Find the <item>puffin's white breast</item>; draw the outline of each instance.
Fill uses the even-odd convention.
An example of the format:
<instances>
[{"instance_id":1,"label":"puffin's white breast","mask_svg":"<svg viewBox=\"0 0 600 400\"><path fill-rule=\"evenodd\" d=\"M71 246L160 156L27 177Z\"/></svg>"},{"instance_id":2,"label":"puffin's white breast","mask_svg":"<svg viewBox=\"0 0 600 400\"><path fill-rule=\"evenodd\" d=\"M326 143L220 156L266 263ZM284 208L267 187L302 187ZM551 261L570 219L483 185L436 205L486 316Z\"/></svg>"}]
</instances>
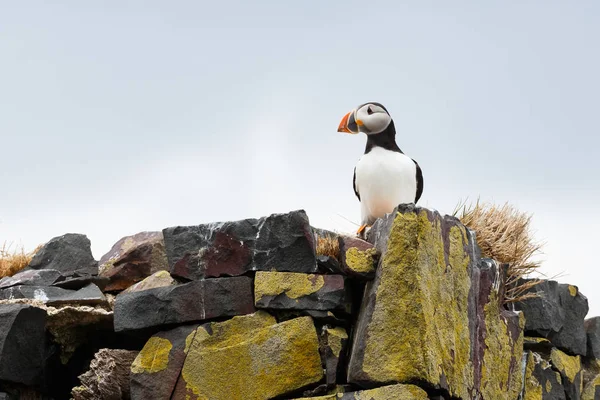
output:
<instances>
[{"instance_id":1,"label":"puffin's white breast","mask_svg":"<svg viewBox=\"0 0 600 400\"><path fill-rule=\"evenodd\" d=\"M390 212L398 205L402 203L414 203L417 189L416 172L416 165L411 158L401 153L388 150L375 146L370 152L362 156L356 166L356 179L355 184L361 200L362 214L362 222L371 224L375 219L381 217Z\"/></svg>"}]
</instances>

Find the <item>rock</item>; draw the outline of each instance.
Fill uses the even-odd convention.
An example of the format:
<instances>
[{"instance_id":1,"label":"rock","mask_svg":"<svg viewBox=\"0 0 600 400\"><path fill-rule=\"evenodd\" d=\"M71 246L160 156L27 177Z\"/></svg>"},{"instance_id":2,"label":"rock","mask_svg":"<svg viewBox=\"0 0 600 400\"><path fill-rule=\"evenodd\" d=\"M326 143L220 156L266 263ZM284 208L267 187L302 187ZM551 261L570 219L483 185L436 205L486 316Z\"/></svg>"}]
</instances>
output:
<instances>
[{"instance_id":1,"label":"rock","mask_svg":"<svg viewBox=\"0 0 600 400\"><path fill-rule=\"evenodd\" d=\"M178 383L172 398L206 399L217 400L262 400L284 395L320 381L324 375L319 354L319 345L316 330L310 317L302 317L296 319L268 326L241 329L237 326L227 326L224 324L236 324L229 321L211 324L211 329L200 327L191 345Z\"/></svg>"},{"instance_id":2,"label":"rock","mask_svg":"<svg viewBox=\"0 0 600 400\"><path fill-rule=\"evenodd\" d=\"M558 370L561 376L563 385L568 399L576 400L580 399L583 388L583 373L581 363L580 356L570 356L555 348L551 352L551 361L556 370Z\"/></svg>"},{"instance_id":3,"label":"rock","mask_svg":"<svg viewBox=\"0 0 600 400\"><path fill-rule=\"evenodd\" d=\"M42 269L40 270L26 270L19 272L11 277L5 277L0 280L0 289L4 289L9 287L21 285L38 286L49 286L63 278L59 271L50 269Z\"/></svg>"},{"instance_id":4,"label":"rock","mask_svg":"<svg viewBox=\"0 0 600 400\"><path fill-rule=\"evenodd\" d=\"M317 263L319 271L326 274L331 273L336 274L340 274L343 272L340 264L338 260L330 256L317 255Z\"/></svg>"},{"instance_id":5,"label":"rock","mask_svg":"<svg viewBox=\"0 0 600 400\"><path fill-rule=\"evenodd\" d=\"M198 325L189 325L175 328L171 330L158 333L150 338L131 366L131 400L162 399L170 399L182 368L189 347L195 336Z\"/></svg>"},{"instance_id":6,"label":"rock","mask_svg":"<svg viewBox=\"0 0 600 400\"><path fill-rule=\"evenodd\" d=\"M91 363L90 368L87 372L80 376L81 385L72 389L72 398L75 400L114 400L129 399L129 385L130 367L138 352L125 350L111 349L101 349L95 356Z\"/></svg>"},{"instance_id":7,"label":"rock","mask_svg":"<svg viewBox=\"0 0 600 400\"><path fill-rule=\"evenodd\" d=\"M586 333L587 341L587 349L586 353L587 357L595 359L600 359L600 317L595 317L585 320L584 324L584 328Z\"/></svg>"},{"instance_id":8,"label":"rock","mask_svg":"<svg viewBox=\"0 0 600 400\"><path fill-rule=\"evenodd\" d=\"M344 273L355 278L368 280L372 280L374 276L379 256L374 246L370 243L358 238L345 236L338 237L340 252L341 264Z\"/></svg>"},{"instance_id":9,"label":"rock","mask_svg":"<svg viewBox=\"0 0 600 400\"><path fill-rule=\"evenodd\" d=\"M92 275L97 274L98 270L97 263L94 259L91 250L91 244L87 236L79 234L65 234L65 235L53 238L40 249L35 255L26 269L53 269L58 271L65 276L70 275L76 272Z\"/></svg>"},{"instance_id":10,"label":"rock","mask_svg":"<svg viewBox=\"0 0 600 400\"><path fill-rule=\"evenodd\" d=\"M582 393L581 400L593 400L600 399L600 374L597 374L585 384L584 389Z\"/></svg>"},{"instance_id":11,"label":"rock","mask_svg":"<svg viewBox=\"0 0 600 400\"><path fill-rule=\"evenodd\" d=\"M102 292L109 282L108 278L101 277L92 275L87 275L83 276L76 276L57 282L52 285L58 287L65 289L72 290L78 290L83 288L91 284L96 285Z\"/></svg>"},{"instance_id":12,"label":"rock","mask_svg":"<svg viewBox=\"0 0 600 400\"><path fill-rule=\"evenodd\" d=\"M250 271L268 271L272 270L307 273L313 273L317 270L314 239L305 211L294 211L287 214L274 214L268 217L259 219L248 219L240 221L167 228L163 230L170 271L173 276L191 280L223 276L238 276Z\"/></svg>"},{"instance_id":13,"label":"rock","mask_svg":"<svg viewBox=\"0 0 600 400\"><path fill-rule=\"evenodd\" d=\"M345 289L345 278L340 275L323 275L283 272L264 272L260 271L256 273L254 291L255 304L257 308L308 310L341 310L350 311L350 301Z\"/></svg>"},{"instance_id":14,"label":"rock","mask_svg":"<svg viewBox=\"0 0 600 400\"><path fill-rule=\"evenodd\" d=\"M338 373L340 372L340 360L344 359L346 347L348 340L348 335L345 329L341 327L335 327L324 326L321 330L319 338L320 344L319 350L325 367L326 386L331 387L336 385Z\"/></svg>"},{"instance_id":15,"label":"rock","mask_svg":"<svg viewBox=\"0 0 600 400\"><path fill-rule=\"evenodd\" d=\"M41 385L45 362L46 342L46 314L43 310L24 304L1 304L0 309L0 380L34 386Z\"/></svg>"},{"instance_id":16,"label":"rock","mask_svg":"<svg viewBox=\"0 0 600 400\"><path fill-rule=\"evenodd\" d=\"M426 392L418 386L406 384L395 384L397 385L384 386L379 388L354 392L335 394L317 397L303 398L305 400L313 399L314 400L428 400L429 398Z\"/></svg>"},{"instance_id":17,"label":"rock","mask_svg":"<svg viewBox=\"0 0 600 400\"><path fill-rule=\"evenodd\" d=\"M524 357L525 373L522 397L521 398L525 400L533 399L550 400L566 400L566 397L560 374L552 369L550 363L542 358L540 355L534 352L525 352Z\"/></svg>"},{"instance_id":18,"label":"rock","mask_svg":"<svg viewBox=\"0 0 600 400\"><path fill-rule=\"evenodd\" d=\"M530 289L525 293L537 293L538 297L528 299L515 303L515 309L522 311L525 315L526 321L525 330L531 335L540 336L549 339L557 347L572 354L586 356L586 335L584 327L584 319L588 311L588 305L587 298L581 294L575 286L559 283L555 281L544 280ZM524 279L519 283L525 283Z\"/></svg>"},{"instance_id":19,"label":"rock","mask_svg":"<svg viewBox=\"0 0 600 400\"><path fill-rule=\"evenodd\" d=\"M118 295L114 304L115 328L116 332L140 330L150 328L155 329L172 324L181 324L200 321L215 318L247 314L255 311L252 290L252 279L248 277L232 277L203 280L190 282L186 284L158 288Z\"/></svg>"},{"instance_id":20,"label":"rock","mask_svg":"<svg viewBox=\"0 0 600 400\"><path fill-rule=\"evenodd\" d=\"M89 306L64 306L59 308L49 307L45 307L48 316L47 329L52 336L53 341L60 345L61 351L60 357L63 364L66 364L75 351L82 345L89 342L92 337L97 336L104 336L113 332L113 312L100 308L96 308Z\"/></svg>"},{"instance_id":21,"label":"rock","mask_svg":"<svg viewBox=\"0 0 600 400\"><path fill-rule=\"evenodd\" d=\"M74 304L83 305L93 305L106 303L106 298L97 286L92 283L78 291L68 290L53 286L15 286L0 290L0 299L32 299L41 301L48 305Z\"/></svg>"},{"instance_id":22,"label":"rock","mask_svg":"<svg viewBox=\"0 0 600 400\"><path fill-rule=\"evenodd\" d=\"M132 236L128 236L121 239L113 246L111 250L100 259L99 264L99 275L108 278L110 281L104 290L109 291L116 291L123 290L151 275L159 271L169 269L162 232L142 232Z\"/></svg>"},{"instance_id":23,"label":"rock","mask_svg":"<svg viewBox=\"0 0 600 400\"><path fill-rule=\"evenodd\" d=\"M369 238L382 255L374 280L367 283L364 297L354 333L352 349L348 369L348 383L373 386L394 382L423 382L431 387L447 390L453 397L513 400L517 398L522 386L521 363L523 344L523 319L517 314L502 309L499 288L504 286L501 270L495 266L480 262L473 235L454 217L441 217L438 213L410 205L400 205L396 211L377 221L369 233Z\"/></svg>"},{"instance_id":24,"label":"rock","mask_svg":"<svg viewBox=\"0 0 600 400\"><path fill-rule=\"evenodd\" d=\"M172 278L168 271L158 271L141 281L131 286L123 291L122 293L128 293L135 292L162 287L171 286L177 284L176 280Z\"/></svg>"}]
</instances>

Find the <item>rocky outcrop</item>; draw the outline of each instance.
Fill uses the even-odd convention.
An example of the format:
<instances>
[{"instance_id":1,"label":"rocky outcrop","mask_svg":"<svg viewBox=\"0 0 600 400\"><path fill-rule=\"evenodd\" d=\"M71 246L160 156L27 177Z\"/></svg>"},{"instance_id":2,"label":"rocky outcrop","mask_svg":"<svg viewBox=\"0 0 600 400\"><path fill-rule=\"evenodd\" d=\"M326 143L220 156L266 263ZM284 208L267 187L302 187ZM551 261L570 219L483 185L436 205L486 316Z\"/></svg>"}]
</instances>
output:
<instances>
[{"instance_id":1,"label":"rocky outcrop","mask_svg":"<svg viewBox=\"0 0 600 400\"><path fill-rule=\"evenodd\" d=\"M100 277L95 273L87 239L81 235L57 237L43 249L45 255L24 272L0 282L0 391L14 398L133 399L283 400L288 399L351 400L472 399L477 400L600 399L600 337L597 319L583 320L587 312L587 300L576 287L546 280L531 289L533 296L510 308L503 303L507 266L481 257L473 233L454 218L412 205L400 205L395 212L377 221L365 240L312 228L304 211L239 221L167 228L161 232L145 232L121 239L100 261Z\"/></svg>"},{"instance_id":2,"label":"rocky outcrop","mask_svg":"<svg viewBox=\"0 0 600 400\"><path fill-rule=\"evenodd\" d=\"M130 399L130 367L138 352L134 351L107 349L101 349L95 356L91 363L89 371L79 377L82 386L75 387L72 392L72 396L73 400L95 400L99 399L112 400Z\"/></svg>"}]
</instances>

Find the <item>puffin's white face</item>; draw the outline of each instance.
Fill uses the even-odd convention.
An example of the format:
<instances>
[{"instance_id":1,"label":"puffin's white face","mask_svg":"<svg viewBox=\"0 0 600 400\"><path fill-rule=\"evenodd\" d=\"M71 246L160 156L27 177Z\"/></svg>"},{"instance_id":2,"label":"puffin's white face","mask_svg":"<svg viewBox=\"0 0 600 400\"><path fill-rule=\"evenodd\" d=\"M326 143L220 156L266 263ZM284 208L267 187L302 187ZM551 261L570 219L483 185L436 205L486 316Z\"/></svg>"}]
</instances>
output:
<instances>
[{"instance_id":1,"label":"puffin's white face","mask_svg":"<svg viewBox=\"0 0 600 400\"><path fill-rule=\"evenodd\" d=\"M391 117L382 105L378 103L365 103L344 116L338 128L338 132L344 132L354 134L361 132L365 133L368 135L377 134L383 132L389 125L391 121Z\"/></svg>"}]
</instances>

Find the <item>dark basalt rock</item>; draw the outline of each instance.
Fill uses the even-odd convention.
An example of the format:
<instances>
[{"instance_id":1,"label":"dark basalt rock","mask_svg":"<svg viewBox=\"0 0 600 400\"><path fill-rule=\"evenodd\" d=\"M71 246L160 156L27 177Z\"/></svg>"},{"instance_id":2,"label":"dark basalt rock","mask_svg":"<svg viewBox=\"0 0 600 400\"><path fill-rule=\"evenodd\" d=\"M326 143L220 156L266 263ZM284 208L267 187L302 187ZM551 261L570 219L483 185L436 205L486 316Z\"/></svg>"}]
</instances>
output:
<instances>
[{"instance_id":1,"label":"dark basalt rock","mask_svg":"<svg viewBox=\"0 0 600 400\"><path fill-rule=\"evenodd\" d=\"M132 365L131 384L131 400L169 399L173 392L186 357L186 349L193 340L199 325L188 325L155 334L147 343ZM168 347L168 353L160 350Z\"/></svg>"},{"instance_id":2,"label":"dark basalt rock","mask_svg":"<svg viewBox=\"0 0 600 400\"><path fill-rule=\"evenodd\" d=\"M97 274L98 270L97 262L94 259L91 250L91 244L87 236L80 234L65 234L65 235L53 238L40 249L35 255L26 269L33 269L37 270L44 269L53 269L58 271L65 276L70 275L76 272L92 275Z\"/></svg>"},{"instance_id":3,"label":"dark basalt rock","mask_svg":"<svg viewBox=\"0 0 600 400\"><path fill-rule=\"evenodd\" d=\"M600 317L594 317L589 319L585 320L584 324L584 328L586 333L587 339L587 354L586 352L587 358L600 359Z\"/></svg>"},{"instance_id":4,"label":"dark basalt rock","mask_svg":"<svg viewBox=\"0 0 600 400\"><path fill-rule=\"evenodd\" d=\"M239 221L167 228L163 230L165 243L171 274L174 276L192 280L202 279L207 277L238 276L250 271L268 271L272 270L311 273L317 270L314 239L305 211L294 211L287 214L276 214L260 219L248 219Z\"/></svg>"},{"instance_id":5,"label":"dark basalt rock","mask_svg":"<svg viewBox=\"0 0 600 400\"><path fill-rule=\"evenodd\" d=\"M0 380L34 386L41 384L44 370L46 347L46 334L45 330L47 317L45 311L28 305L20 304L0 304Z\"/></svg>"},{"instance_id":6,"label":"dark basalt rock","mask_svg":"<svg viewBox=\"0 0 600 400\"><path fill-rule=\"evenodd\" d=\"M247 314L255 311L252 293L252 279L248 277L232 277L195 281L180 285L170 286L129 293L124 293L117 296L114 307L115 332L143 330L149 328L156 329L174 324L181 324L223 317Z\"/></svg>"},{"instance_id":7,"label":"dark basalt rock","mask_svg":"<svg viewBox=\"0 0 600 400\"><path fill-rule=\"evenodd\" d=\"M329 275L307 274L287 272L266 272L260 271L256 273L254 290L255 304L257 308L288 310L318 310L322 311L333 310L343 310L350 313L350 296L346 290L345 277L341 275Z\"/></svg>"},{"instance_id":8,"label":"dark basalt rock","mask_svg":"<svg viewBox=\"0 0 600 400\"><path fill-rule=\"evenodd\" d=\"M100 276L108 278L110 282L105 289L107 291L116 291L123 290L151 275L159 271L169 269L162 232L142 232L135 235L122 238L111 248L111 250L100 259L99 264Z\"/></svg>"},{"instance_id":9,"label":"dark basalt rock","mask_svg":"<svg viewBox=\"0 0 600 400\"><path fill-rule=\"evenodd\" d=\"M530 289L527 293L535 293L539 296L515 303L515 309L523 312L526 319L525 329L529 336L539 336L549 339L553 345L569 353L585 356L587 351L587 339L584 327L584 319L588 311L588 302L586 297L580 293L577 287L566 284L560 284L555 281L545 280ZM522 279L521 284L526 281Z\"/></svg>"},{"instance_id":10,"label":"dark basalt rock","mask_svg":"<svg viewBox=\"0 0 600 400\"><path fill-rule=\"evenodd\" d=\"M87 305L93 305L106 303L107 299L98 287L92 283L79 290L68 290L53 286L29 286L23 285L10 287L6 289L0 290L0 299L6 300L15 299L29 299L38 300L48 305L52 306L68 304Z\"/></svg>"},{"instance_id":11,"label":"dark basalt rock","mask_svg":"<svg viewBox=\"0 0 600 400\"><path fill-rule=\"evenodd\" d=\"M323 326L319 336L319 349L325 369L325 373L326 385L329 387L334 387L338 381L338 376L339 374L343 380L343 372L341 368L340 368L343 364L345 352L348 341L348 335L345 329L338 327Z\"/></svg>"},{"instance_id":12,"label":"dark basalt rock","mask_svg":"<svg viewBox=\"0 0 600 400\"><path fill-rule=\"evenodd\" d=\"M34 270L30 269L19 272L11 277L5 277L0 280L0 289L6 288L19 285L40 286L50 286L62 279L63 279L62 275L59 271L51 269L46 269Z\"/></svg>"},{"instance_id":13,"label":"dark basalt rock","mask_svg":"<svg viewBox=\"0 0 600 400\"><path fill-rule=\"evenodd\" d=\"M53 286L59 287L64 289L73 290L78 290L83 288L91 284L97 285L102 292L109 282L108 278L98 276L90 275L84 276L74 276L70 278L54 283Z\"/></svg>"}]
</instances>

